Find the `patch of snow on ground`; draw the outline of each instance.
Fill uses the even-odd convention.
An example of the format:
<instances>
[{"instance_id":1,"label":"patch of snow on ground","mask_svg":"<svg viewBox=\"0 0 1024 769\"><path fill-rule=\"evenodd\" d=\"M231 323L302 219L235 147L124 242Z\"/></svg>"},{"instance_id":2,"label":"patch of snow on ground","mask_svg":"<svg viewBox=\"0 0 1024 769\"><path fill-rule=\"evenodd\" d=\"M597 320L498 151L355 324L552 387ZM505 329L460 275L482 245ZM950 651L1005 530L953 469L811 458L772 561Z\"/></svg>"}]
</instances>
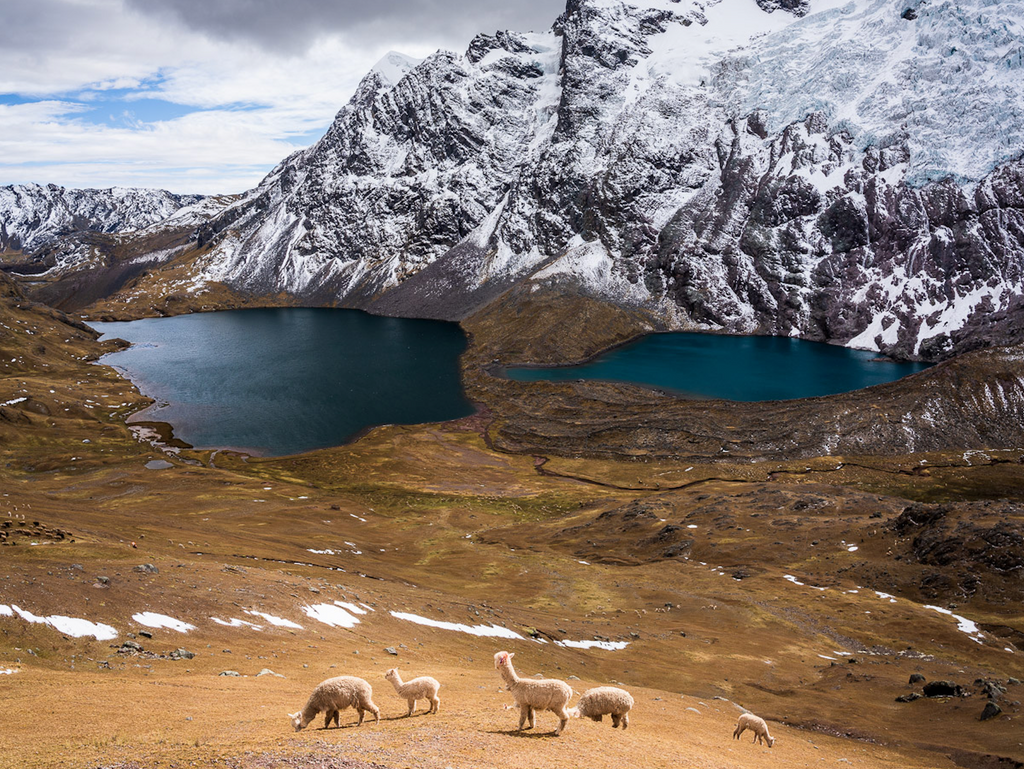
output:
<instances>
[{"instance_id":1,"label":"patch of snow on ground","mask_svg":"<svg viewBox=\"0 0 1024 769\"><path fill-rule=\"evenodd\" d=\"M598 648L611 651L624 649L630 643L623 641L604 641L588 640L580 641L564 640L554 642L559 646L569 648L587 649L592 648Z\"/></svg>"},{"instance_id":2,"label":"patch of snow on ground","mask_svg":"<svg viewBox=\"0 0 1024 769\"><path fill-rule=\"evenodd\" d=\"M278 627L282 627L294 629L303 629L302 626L289 620L280 618L263 612L252 610L245 610L246 614L260 617L270 624Z\"/></svg>"},{"instance_id":3,"label":"patch of snow on ground","mask_svg":"<svg viewBox=\"0 0 1024 769\"><path fill-rule=\"evenodd\" d=\"M494 625L477 625L471 626L459 623L435 620L409 613L390 611L391 615L395 618L431 627L465 633L481 637L495 637L511 639L526 640L523 636L509 629Z\"/></svg>"},{"instance_id":4,"label":"patch of snow on ground","mask_svg":"<svg viewBox=\"0 0 1024 769\"><path fill-rule=\"evenodd\" d=\"M195 626L191 624L166 615L147 611L132 615L132 619L139 624L148 627L157 629L164 628L171 629L181 633L186 633L190 630L194 630Z\"/></svg>"},{"instance_id":5,"label":"patch of snow on ground","mask_svg":"<svg viewBox=\"0 0 1024 769\"><path fill-rule=\"evenodd\" d=\"M253 623L243 620L235 618L231 618L228 622L217 617L211 617L210 619L214 622L220 625L230 627L249 627L258 631L262 631L262 627Z\"/></svg>"},{"instance_id":6,"label":"patch of snow on ground","mask_svg":"<svg viewBox=\"0 0 1024 769\"><path fill-rule=\"evenodd\" d=\"M367 614L367 610L350 602L338 601L337 600L333 603L354 614L363 615Z\"/></svg>"},{"instance_id":7,"label":"patch of snow on ground","mask_svg":"<svg viewBox=\"0 0 1024 769\"><path fill-rule=\"evenodd\" d=\"M26 397L17 398L0 403L0 407L14 405L21 402L28 400Z\"/></svg>"},{"instance_id":8,"label":"patch of snow on ground","mask_svg":"<svg viewBox=\"0 0 1024 769\"><path fill-rule=\"evenodd\" d=\"M10 606L0 605L0 616L14 616L15 614L25 621L34 624L45 624L66 635L78 638L91 636L97 640L111 640L117 637L117 631L111 626L82 619L58 615L44 616L38 616L15 605Z\"/></svg>"},{"instance_id":9,"label":"patch of snow on ground","mask_svg":"<svg viewBox=\"0 0 1024 769\"><path fill-rule=\"evenodd\" d=\"M827 588L818 586L808 585L804 583L797 580L797 578L792 575L784 575L784 579L791 582L796 585L803 586L811 587L813 589L826 592Z\"/></svg>"},{"instance_id":10,"label":"patch of snow on ground","mask_svg":"<svg viewBox=\"0 0 1024 769\"><path fill-rule=\"evenodd\" d=\"M925 605L924 608L933 610L952 617L958 621L958 630L968 635L971 639L980 644L983 644L983 635L976 623L962 616L958 615L947 609L932 605Z\"/></svg>"},{"instance_id":11,"label":"patch of snow on ground","mask_svg":"<svg viewBox=\"0 0 1024 769\"><path fill-rule=\"evenodd\" d=\"M360 623L359 619L340 606L332 604L315 604L303 606L303 611L312 619L332 627L351 628Z\"/></svg>"}]
</instances>

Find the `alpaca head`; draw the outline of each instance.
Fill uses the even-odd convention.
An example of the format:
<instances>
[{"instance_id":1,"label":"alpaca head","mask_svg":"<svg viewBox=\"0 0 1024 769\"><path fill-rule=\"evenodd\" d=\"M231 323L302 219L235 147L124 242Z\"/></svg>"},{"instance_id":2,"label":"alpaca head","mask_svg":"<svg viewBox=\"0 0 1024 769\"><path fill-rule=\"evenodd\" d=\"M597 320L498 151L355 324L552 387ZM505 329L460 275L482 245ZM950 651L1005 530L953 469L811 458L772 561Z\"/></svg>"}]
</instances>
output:
<instances>
[{"instance_id":1,"label":"alpaca head","mask_svg":"<svg viewBox=\"0 0 1024 769\"><path fill-rule=\"evenodd\" d=\"M297 732L303 729L307 724L303 722L302 715L302 711L300 711L292 714L288 714L293 726L295 731Z\"/></svg>"},{"instance_id":2,"label":"alpaca head","mask_svg":"<svg viewBox=\"0 0 1024 769\"><path fill-rule=\"evenodd\" d=\"M396 668L392 668L387 671L384 675L385 679L392 681L396 680L397 676L398 676L398 672Z\"/></svg>"},{"instance_id":3,"label":"alpaca head","mask_svg":"<svg viewBox=\"0 0 1024 769\"><path fill-rule=\"evenodd\" d=\"M774 741L774 737L770 736L769 735L766 739L769 748L773 747Z\"/></svg>"},{"instance_id":4,"label":"alpaca head","mask_svg":"<svg viewBox=\"0 0 1024 769\"><path fill-rule=\"evenodd\" d=\"M499 651L494 656L495 669L500 669L502 666L507 667L511 667L511 661L514 654L506 651Z\"/></svg>"},{"instance_id":5,"label":"alpaca head","mask_svg":"<svg viewBox=\"0 0 1024 769\"><path fill-rule=\"evenodd\" d=\"M567 710L568 715L573 718L580 718L580 711L578 705L577 707L569 708Z\"/></svg>"}]
</instances>

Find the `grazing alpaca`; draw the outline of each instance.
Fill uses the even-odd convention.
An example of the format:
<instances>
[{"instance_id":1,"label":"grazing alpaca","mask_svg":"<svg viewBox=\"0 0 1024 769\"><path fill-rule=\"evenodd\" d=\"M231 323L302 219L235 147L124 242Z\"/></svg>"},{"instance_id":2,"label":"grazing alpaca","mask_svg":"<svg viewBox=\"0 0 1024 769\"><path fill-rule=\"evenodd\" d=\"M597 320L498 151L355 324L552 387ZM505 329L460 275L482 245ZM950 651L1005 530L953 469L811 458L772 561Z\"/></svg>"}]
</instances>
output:
<instances>
[{"instance_id":1,"label":"grazing alpaca","mask_svg":"<svg viewBox=\"0 0 1024 769\"><path fill-rule=\"evenodd\" d=\"M295 731L299 731L307 726L321 711L325 712L325 729L329 726L331 719L340 726L340 711L353 706L359 714L358 725L363 722L365 712L369 710L374 716L378 724L380 719L379 708L372 702L372 688L368 682L361 678L350 676L340 676L325 680L316 686L303 709L293 714L289 714Z\"/></svg>"},{"instance_id":2,"label":"grazing alpaca","mask_svg":"<svg viewBox=\"0 0 1024 769\"><path fill-rule=\"evenodd\" d=\"M759 742L763 744L766 742L769 748L773 747L774 739L770 734L766 722L761 718L750 713L743 713L740 716L733 734L734 739L739 739L740 735L747 729L754 731L754 743Z\"/></svg>"},{"instance_id":3,"label":"grazing alpaca","mask_svg":"<svg viewBox=\"0 0 1024 769\"><path fill-rule=\"evenodd\" d=\"M626 691L617 687L603 686L591 689L582 695L576 707L569 709L569 714L574 717L587 717L600 722L605 714L610 714L613 728L617 728L621 724L623 729L628 728L629 721L628 714L634 703L632 696Z\"/></svg>"}]
</instances>

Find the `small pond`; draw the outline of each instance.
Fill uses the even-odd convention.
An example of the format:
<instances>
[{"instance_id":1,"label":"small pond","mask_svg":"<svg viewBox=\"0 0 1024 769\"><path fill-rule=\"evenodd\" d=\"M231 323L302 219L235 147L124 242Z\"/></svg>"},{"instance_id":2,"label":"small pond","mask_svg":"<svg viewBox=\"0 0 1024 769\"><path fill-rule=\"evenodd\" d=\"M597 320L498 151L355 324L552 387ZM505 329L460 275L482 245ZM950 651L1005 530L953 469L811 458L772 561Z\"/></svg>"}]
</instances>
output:
<instances>
[{"instance_id":1,"label":"small pond","mask_svg":"<svg viewBox=\"0 0 1024 769\"><path fill-rule=\"evenodd\" d=\"M510 378L521 381L594 379L627 382L651 386L696 398L716 398L739 401L760 401L804 398L845 392L895 380L927 368L928 364L880 360L877 353L785 337L739 336L680 332L650 335L630 344L610 351L585 364L553 368L510 368L505 372Z\"/></svg>"}]
</instances>

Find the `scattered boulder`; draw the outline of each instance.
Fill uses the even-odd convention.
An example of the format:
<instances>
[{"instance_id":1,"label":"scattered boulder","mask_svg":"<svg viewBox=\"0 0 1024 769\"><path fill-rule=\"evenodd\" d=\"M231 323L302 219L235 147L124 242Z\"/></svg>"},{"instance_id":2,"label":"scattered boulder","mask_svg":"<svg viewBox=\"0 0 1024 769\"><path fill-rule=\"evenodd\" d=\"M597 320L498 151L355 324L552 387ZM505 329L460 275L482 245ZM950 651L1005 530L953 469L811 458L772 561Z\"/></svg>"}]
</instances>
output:
<instances>
[{"instance_id":1,"label":"scattered boulder","mask_svg":"<svg viewBox=\"0 0 1024 769\"><path fill-rule=\"evenodd\" d=\"M916 692L910 692L896 697L894 701L902 703L911 702L916 700L922 698L922 695Z\"/></svg>"},{"instance_id":2,"label":"scattered boulder","mask_svg":"<svg viewBox=\"0 0 1024 769\"><path fill-rule=\"evenodd\" d=\"M922 683L926 683L926 678L922 674L918 673L912 673L909 678L909 684Z\"/></svg>"},{"instance_id":3,"label":"scattered boulder","mask_svg":"<svg viewBox=\"0 0 1024 769\"><path fill-rule=\"evenodd\" d=\"M981 693L988 697L990 700L998 698L1006 693L1005 687L993 680L979 678L974 681L975 685L980 687Z\"/></svg>"},{"instance_id":4,"label":"scattered boulder","mask_svg":"<svg viewBox=\"0 0 1024 769\"><path fill-rule=\"evenodd\" d=\"M237 677L241 677L241 674L239 672L231 670L226 670L219 673L219 676Z\"/></svg>"},{"instance_id":5,"label":"scattered boulder","mask_svg":"<svg viewBox=\"0 0 1024 769\"><path fill-rule=\"evenodd\" d=\"M387 647L383 650L387 653L391 655L396 656L398 655L398 651L393 647Z\"/></svg>"},{"instance_id":6,"label":"scattered boulder","mask_svg":"<svg viewBox=\"0 0 1024 769\"><path fill-rule=\"evenodd\" d=\"M169 657L172 659L192 659L195 657L195 653L183 648L178 648L178 649L170 653Z\"/></svg>"},{"instance_id":7,"label":"scattered boulder","mask_svg":"<svg viewBox=\"0 0 1024 769\"><path fill-rule=\"evenodd\" d=\"M117 653L124 654L135 654L142 653L144 650L143 646L137 642L132 640L125 640L117 650Z\"/></svg>"},{"instance_id":8,"label":"scattered boulder","mask_svg":"<svg viewBox=\"0 0 1024 769\"><path fill-rule=\"evenodd\" d=\"M923 688L923 692L926 697L931 697L935 698L942 697L963 697L967 694L960 685L954 682L942 680L926 683Z\"/></svg>"},{"instance_id":9,"label":"scattered boulder","mask_svg":"<svg viewBox=\"0 0 1024 769\"><path fill-rule=\"evenodd\" d=\"M159 569L152 564L141 564L133 568L133 571L143 573L155 574L159 573Z\"/></svg>"},{"instance_id":10,"label":"scattered boulder","mask_svg":"<svg viewBox=\"0 0 1024 769\"><path fill-rule=\"evenodd\" d=\"M269 676L281 677L284 678L283 674L278 674L270 669L264 668L258 673L256 677Z\"/></svg>"},{"instance_id":11,"label":"scattered boulder","mask_svg":"<svg viewBox=\"0 0 1024 769\"><path fill-rule=\"evenodd\" d=\"M153 634L149 631L145 630L139 630L138 635L148 639L152 639L153 638Z\"/></svg>"},{"instance_id":12,"label":"scattered boulder","mask_svg":"<svg viewBox=\"0 0 1024 769\"><path fill-rule=\"evenodd\" d=\"M985 721L997 717L1002 713L1001 707L994 702L990 700L986 704L978 720Z\"/></svg>"}]
</instances>

